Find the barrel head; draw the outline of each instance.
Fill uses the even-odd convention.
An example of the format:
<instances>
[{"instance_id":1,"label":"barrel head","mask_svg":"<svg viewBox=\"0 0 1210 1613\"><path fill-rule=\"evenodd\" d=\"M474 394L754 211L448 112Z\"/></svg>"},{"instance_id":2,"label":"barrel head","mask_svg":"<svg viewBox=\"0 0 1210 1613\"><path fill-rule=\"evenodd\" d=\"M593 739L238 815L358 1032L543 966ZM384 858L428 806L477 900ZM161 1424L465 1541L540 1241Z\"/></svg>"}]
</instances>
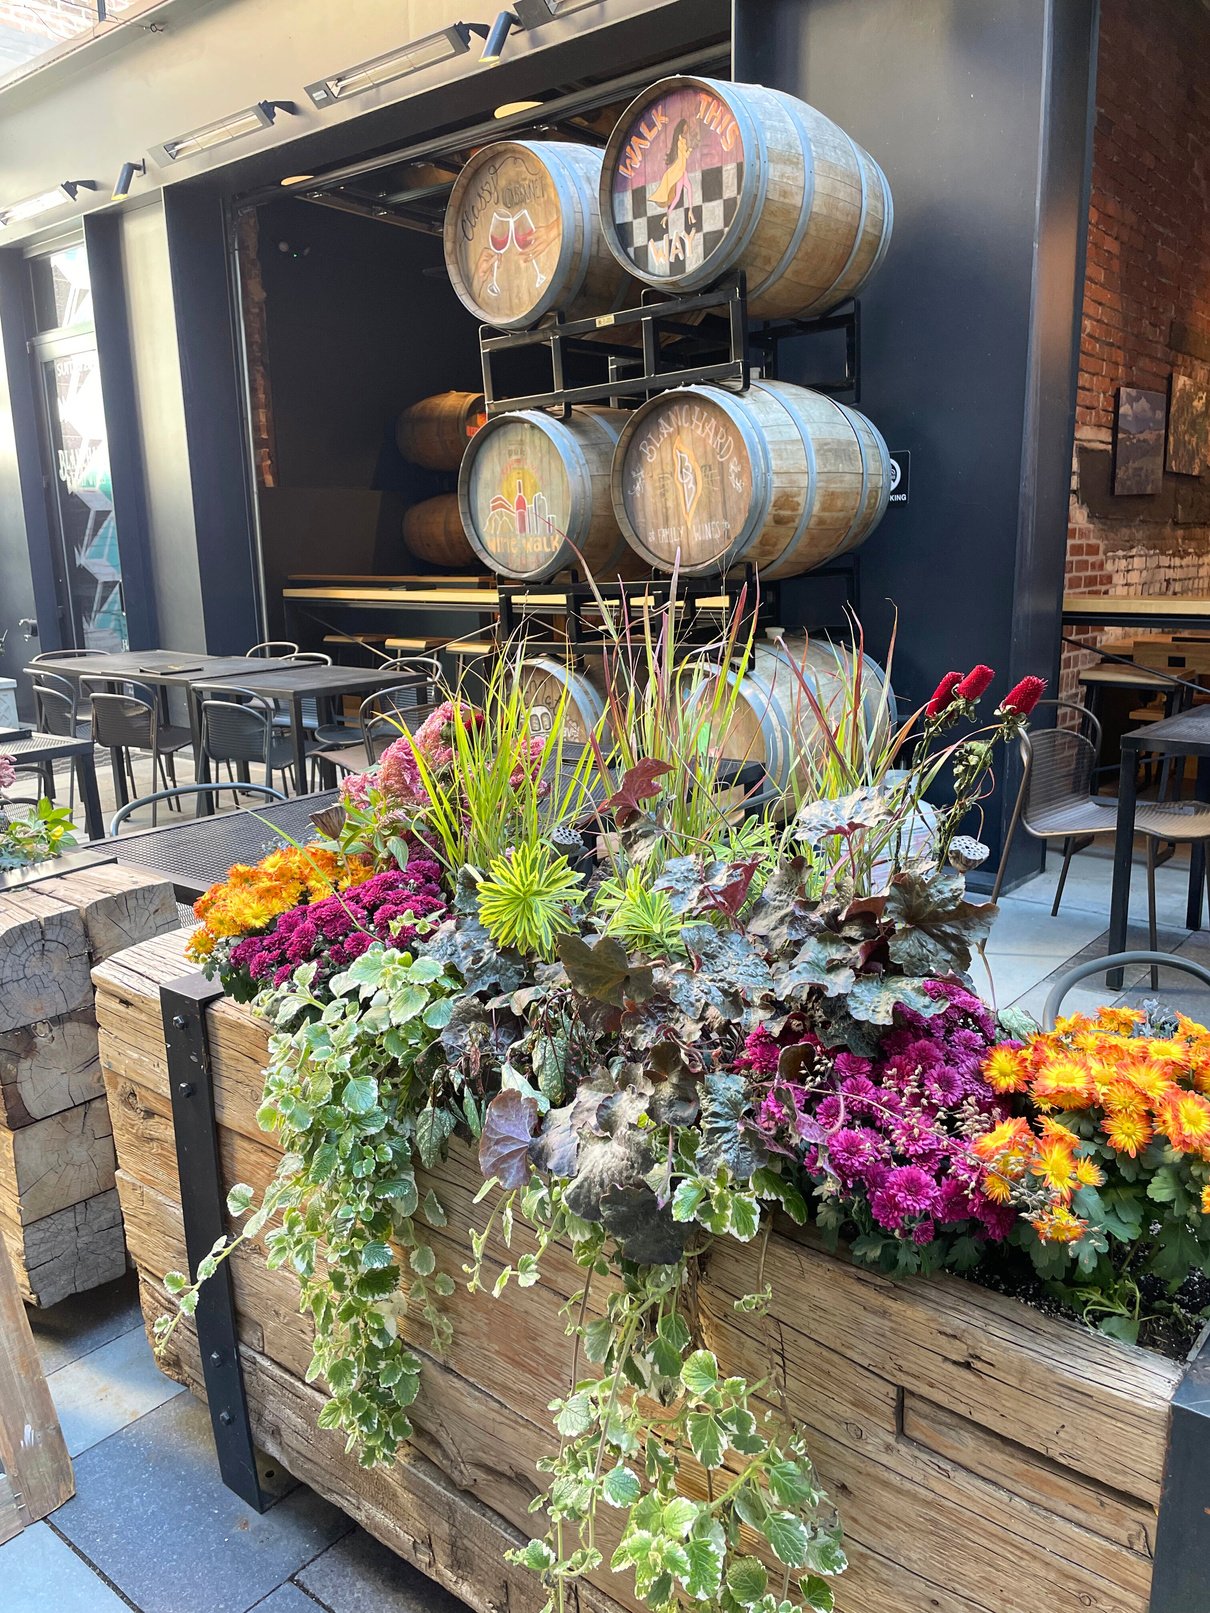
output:
<instances>
[{"instance_id":1,"label":"barrel head","mask_svg":"<svg viewBox=\"0 0 1210 1613\"><path fill-rule=\"evenodd\" d=\"M488 324L509 328L523 326L539 318L550 302L551 288L557 281L562 256L568 252L563 207L556 180L538 153L522 142L503 141L484 148L467 162L451 194L444 230L445 255L453 286L463 302Z\"/></svg>"},{"instance_id":2,"label":"barrel head","mask_svg":"<svg viewBox=\"0 0 1210 1613\"><path fill-rule=\"evenodd\" d=\"M670 570L679 553L681 569L693 573L725 569L753 526L754 484L761 472L754 469L752 444L742 425L728 409L725 394L681 388L661 395L639 410L626 429L615 467L615 509L634 546L655 566Z\"/></svg>"},{"instance_id":3,"label":"barrel head","mask_svg":"<svg viewBox=\"0 0 1210 1613\"><path fill-rule=\"evenodd\" d=\"M721 257L736 221L744 191L745 155L741 126L729 105L704 81L672 78L654 86L630 106L611 139L607 153L601 210L609 221L610 245L623 263L644 281L687 283Z\"/></svg>"}]
</instances>

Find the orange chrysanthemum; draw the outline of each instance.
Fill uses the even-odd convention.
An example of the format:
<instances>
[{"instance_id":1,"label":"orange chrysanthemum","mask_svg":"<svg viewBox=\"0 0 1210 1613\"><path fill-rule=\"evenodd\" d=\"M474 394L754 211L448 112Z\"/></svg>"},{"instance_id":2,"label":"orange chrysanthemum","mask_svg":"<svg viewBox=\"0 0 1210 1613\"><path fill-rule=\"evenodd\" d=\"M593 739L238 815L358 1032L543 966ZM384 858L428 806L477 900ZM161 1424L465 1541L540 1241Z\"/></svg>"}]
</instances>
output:
<instances>
[{"instance_id":1,"label":"orange chrysanthemum","mask_svg":"<svg viewBox=\"0 0 1210 1613\"><path fill-rule=\"evenodd\" d=\"M1028 1081L1028 1072L1025 1060L1020 1050L1006 1045L999 1045L991 1050L983 1065L983 1073L988 1083L995 1092L1003 1094L1023 1091Z\"/></svg>"},{"instance_id":2,"label":"orange chrysanthemum","mask_svg":"<svg viewBox=\"0 0 1210 1613\"><path fill-rule=\"evenodd\" d=\"M997 1204L1006 1204L1011 1200L1013 1191L1012 1184L1008 1176L997 1170L989 1169L984 1175L980 1184L981 1189L986 1198Z\"/></svg>"},{"instance_id":3,"label":"orange chrysanthemum","mask_svg":"<svg viewBox=\"0 0 1210 1613\"><path fill-rule=\"evenodd\" d=\"M1202 1187L1200 1203L1201 1212L1206 1215L1210 1215L1210 1183Z\"/></svg>"},{"instance_id":4,"label":"orange chrysanthemum","mask_svg":"<svg viewBox=\"0 0 1210 1613\"><path fill-rule=\"evenodd\" d=\"M1103 1007L1098 1013L1096 1024L1101 1029L1115 1034L1129 1036L1133 1027L1143 1021L1144 1016L1141 1010L1125 1008Z\"/></svg>"},{"instance_id":5,"label":"orange chrysanthemum","mask_svg":"<svg viewBox=\"0 0 1210 1613\"><path fill-rule=\"evenodd\" d=\"M1034 1076L1033 1091L1035 1099L1040 1103L1066 1109L1084 1108L1096 1100L1096 1091L1088 1065L1074 1058L1060 1056L1045 1063Z\"/></svg>"},{"instance_id":6,"label":"orange chrysanthemum","mask_svg":"<svg viewBox=\"0 0 1210 1613\"><path fill-rule=\"evenodd\" d=\"M1210 1101L1196 1092L1173 1088L1156 1111L1157 1124L1178 1151L1186 1153L1210 1153Z\"/></svg>"},{"instance_id":7,"label":"orange chrysanthemum","mask_svg":"<svg viewBox=\"0 0 1210 1613\"><path fill-rule=\"evenodd\" d=\"M1147 1048L1149 1059L1162 1066L1171 1065L1176 1071L1185 1072L1189 1070L1192 1062L1189 1045L1186 1041L1176 1038L1154 1039L1144 1044Z\"/></svg>"},{"instance_id":8,"label":"orange chrysanthemum","mask_svg":"<svg viewBox=\"0 0 1210 1613\"><path fill-rule=\"evenodd\" d=\"M972 1149L977 1156L985 1160L997 1160L1001 1156L1021 1152L1026 1146L1032 1146L1032 1135L1027 1121L1021 1118L1014 1118L1001 1121L994 1127L973 1140Z\"/></svg>"},{"instance_id":9,"label":"orange chrysanthemum","mask_svg":"<svg viewBox=\"0 0 1210 1613\"><path fill-rule=\"evenodd\" d=\"M1031 1223L1044 1242L1071 1243L1082 1237L1088 1225L1065 1206L1057 1206L1032 1219Z\"/></svg>"},{"instance_id":10,"label":"orange chrysanthemum","mask_svg":"<svg viewBox=\"0 0 1210 1613\"><path fill-rule=\"evenodd\" d=\"M1030 1172L1065 1203L1069 1201L1073 1190L1079 1184L1076 1169L1076 1162L1070 1146L1058 1139L1042 1141L1030 1166Z\"/></svg>"},{"instance_id":11,"label":"orange chrysanthemum","mask_svg":"<svg viewBox=\"0 0 1210 1613\"><path fill-rule=\"evenodd\" d=\"M1108 1114L1103 1125L1106 1139L1115 1151L1135 1158L1152 1141L1153 1129L1150 1121L1144 1113L1134 1109L1124 1108Z\"/></svg>"},{"instance_id":12,"label":"orange chrysanthemum","mask_svg":"<svg viewBox=\"0 0 1210 1613\"><path fill-rule=\"evenodd\" d=\"M1082 1186L1098 1187L1104 1184L1106 1178L1103 1170L1090 1159L1081 1157L1076 1160L1074 1172L1077 1183Z\"/></svg>"},{"instance_id":13,"label":"orange chrysanthemum","mask_svg":"<svg viewBox=\"0 0 1210 1613\"><path fill-rule=\"evenodd\" d=\"M1153 1057L1122 1071L1121 1079L1142 1096L1153 1107L1161 1102L1174 1088L1175 1082L1164 1062Z\"/></svg>"}]
</instances>

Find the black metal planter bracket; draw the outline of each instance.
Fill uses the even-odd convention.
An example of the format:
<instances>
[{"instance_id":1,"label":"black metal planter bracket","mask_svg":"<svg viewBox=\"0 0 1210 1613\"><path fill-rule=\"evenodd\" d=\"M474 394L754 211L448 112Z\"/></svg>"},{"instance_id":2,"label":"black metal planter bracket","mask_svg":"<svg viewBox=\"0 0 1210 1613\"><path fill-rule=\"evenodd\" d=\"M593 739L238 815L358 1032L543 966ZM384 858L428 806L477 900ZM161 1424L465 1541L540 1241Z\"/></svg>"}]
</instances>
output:
<instances>
[{"instance_id":1,"label":"black metal planter bracket","mask_svg":"<svg viewBox=\"0 0 1210 1613\"><path fill-rule=\"evenodd\" d=\"M1210 1607L1210 1329L1190 1361L1172 1402L1168 1445L1157 1529L1149 1613L1205 1613Z\"/></svg>"},{"instance_id":2,"label":"black metal planter bracket","mask_svg":"<svg viewBox=\"0 0 1210 1613\"><path fill-rule=\"evenodd\" d=\"M198 972L161 986L160 991L188 1263L191 1276L225 1230L225 1201L220 1170L213 1085L206 1015L208 1005L223 995L221 987ZM237 1337L233 1289L229 1268L224 1262L200 1290L195 1318L204 1382L220 1472L224 1484L260 1514L269 1505L259 1479Z\"/></svg>"}]
</instances>

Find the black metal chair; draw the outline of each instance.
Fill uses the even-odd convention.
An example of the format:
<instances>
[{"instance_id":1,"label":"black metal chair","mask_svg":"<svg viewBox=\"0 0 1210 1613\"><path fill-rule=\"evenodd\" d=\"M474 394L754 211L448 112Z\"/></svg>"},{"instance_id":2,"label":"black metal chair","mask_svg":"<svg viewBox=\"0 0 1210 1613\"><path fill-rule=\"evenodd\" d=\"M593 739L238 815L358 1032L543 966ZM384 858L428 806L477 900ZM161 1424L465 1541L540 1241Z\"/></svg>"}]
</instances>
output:
<instances>
[{"instance_id":1,"label":"black metal chair","mask_svg":"<svg viewBox=\"0 0 1210 1613\"><path fill-rule=\"evenodd\" d=\"M150 804L153 808L161 800L175 800L179 803L184 797L214 794L221 792L234 792L237 797L233 810L239 810L238 795L253 794L271 801L284 802L289 798L272 786L241 780L240 781L181 785L152 793L129 802L114 814L109 824L108 835L116 838L122 824L135 812Z\"/></svg>"},{"instance_id":2,"label":"black metal chair","mask_svg":"<svg viewBox=\"0 0 1210 1613\"><path fill-rule=\"evenodd\" d=\"M81 688L87 690L92 710L92 735L94 743L110 750L113 755L115 793L120 797L124 793L121 778L123 768L128 776L132 794L139 794L133 766L133 752L150 752L153 762L153 778L157 771L165 788L176 784L175 757L181 751L192 747L192 737L188 729L163 722L158 700L142 698L134 692L115 693L102 686L107 680L81 678Z\"/></svg>"},{"instance_id":3,"label":"black metal chair","mask_svg":"<svg viewBox=\"0 0 1210 1613\"><path fill-rule=\"evenodd\" d=\"M1098 835L1117 834L1118 799L1092 793L1101 742L1100 723L1088 708L1073 701L1041 701L1037 709L1050 708L1056 713L1056 727L1023 732L1020 739L1022 776L991 900L998 900L1014 835L1019 826L1036 839L1063 841L1064 860L1050 913L1057 917L1074 850ZM1157 946L1156 891L1157 848L1162 842L1210 842L1210 804L1188 801L1138 802L1135 819L1135 833L1145 836L1150 946ZM1079 727L1061 726L1064 712L1075 715ZM1210 889L1210 862L1206 877Z\"/></svg>"},{"instance_id":4,"label":"black metal chair","mask_svg":"<svg viewBox=\"0 0 1210 1613\"><path fill-rule=\"evenodd\" d=\"M413 674L414 681L411 685L401 684L376 693L399 695L395 703L401 709L408 705L401 692L410 687L412 691L411 708L430 706L439 699L444 674L437 658L419 655L401 656L382 660L376 668L381 671L396 671ZM359 710L359 720L353 724L339 722L319 725L313 733L317 745L326 748L354 747L365 738ZM373 693L362 705L362 710L375 699Z\"/></svg>"},{"instance_id":5,"label":"black metal chair","mask_svg":"<svg viewBox=\"0 0 1210 1613\"><path fill-rule=\"evenodd\" d=\"M70 738L89 737L90 724L78 718L76 688L69 680L40 670L32 676L36 724L39 732ZM45 793L53 800L53 764L45 762L38 765ZM75 795L75 775L73 767L69 772L69 809L74 809Z\"/></svg>"},{"instance_id":6,"label":"black metal chair","mask_svg":"<svg viewBox=\"0 0 1210 1613\"><path fill-rule=\"evenodd\" d=\"M297 655L300 650L300 646L292 641L270 641L261 642L252 646L245 654L246 658L266 658L287 657Z\"/></svg>"},{"instance_id":7,"label":"black metal chair","mask_svg":"<svg viewBox=\"0 0 1210 1613\"><path fill-rule=\"evenodd\" d=\"M361 772L374 765L388 746L405 731L414 732L435 708L435 703L418 703L415 697L418 689L427 688L412 682L375 691L362 702L359 711L360 744L325 753L325 759L345 772Z\"/></svg>"},{"instance_id":8,"label":"black metal chair","mask_svg":"<svg viewBox=\"0 0 1210 1613\"><path fill-rule=\"evenodd\" d=\"M252 765L264 766L266 786L272 786L274 771L290 776L294 793L299 792L299 781L293 779L294 750L291 735L274 729L274 707L252 690L224 685L220 686L223 698L205 698L199 704L201 756L209 763L226 765L231 779L235 781L234 769L238 767L245 776Z\"/></svg>"}]
</instances>

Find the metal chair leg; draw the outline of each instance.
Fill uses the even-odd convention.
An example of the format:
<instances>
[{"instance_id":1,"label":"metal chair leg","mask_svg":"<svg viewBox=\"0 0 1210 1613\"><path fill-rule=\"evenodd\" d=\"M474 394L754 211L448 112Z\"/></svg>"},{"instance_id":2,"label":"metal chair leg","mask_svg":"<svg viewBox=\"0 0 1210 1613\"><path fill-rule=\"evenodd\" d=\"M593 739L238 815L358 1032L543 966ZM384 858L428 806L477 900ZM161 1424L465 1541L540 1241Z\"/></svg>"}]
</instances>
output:
<instances>
[{"instance_id":1,"label":"metal chair leg","mask_svg":"<svg viewBox=\"0 0 1210 1613\"><path fill-rule=\"evenodd\" d=\"M1052 917L1058 915L1061 899L1068 874L1075 845L1075 836L1066 836L1064 842L1064 859L1051 910Z\"/></svg>"},{"instance_id":2,"label":"metal chair leg","mask_svg":"<svg viewBox=\"0 0 1210 1613\"><path fill-rule=\"evenodd\" d=\"M1156 884L1155 879L1157 842L1156 837L1148 834L1146 844L1146 862L1148 897L1149 949L1154 952L1158 950L1156 899ZM1159 991L1158 968L1153 964L1150 970L1151 990Z\"/></svg>"}]
</instances>

